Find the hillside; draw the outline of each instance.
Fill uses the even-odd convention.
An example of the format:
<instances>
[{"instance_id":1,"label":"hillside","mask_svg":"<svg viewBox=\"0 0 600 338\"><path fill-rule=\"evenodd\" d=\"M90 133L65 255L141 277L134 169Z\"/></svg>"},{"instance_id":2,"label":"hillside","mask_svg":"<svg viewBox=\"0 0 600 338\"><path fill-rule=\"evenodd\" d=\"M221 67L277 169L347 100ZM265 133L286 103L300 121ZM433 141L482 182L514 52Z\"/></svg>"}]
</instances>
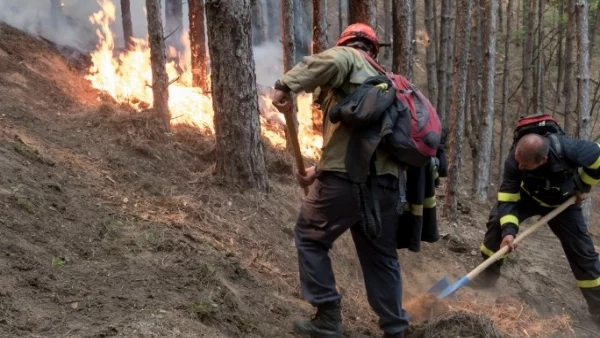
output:
<instances>
[{"instance_id":1,"label":"hillside","mask_svg":"<svg viewBox=\"0 0 600 338\"><path fill-rule=\"evenodd\" d=\"M302 194L290 172L292 158L278 149L266 149L272 190L269 194L232 190L215 182L211 174L214 165L213 138L194 128L180 125L172 136L162 136L152 129L147 117L98 93L84 77L86 71L76 59L69 60L49 43L2 24L0 28L0 250L0 264L5 272L0 277L0 329L3 337L292 337L291 323L294 318L309 315L313 310L300 298L292 231ZM485 293L462 289L460 300L447 304L442 316L420 324L431 315L420 302L409 308L417 325L411 337L434 337L425 333L432 330L446 336L459 335L462 326L488 325L490 320L508 336L569 337L574 329L577 337L594 337L593 327L557 241L546 228L521 247L517 255L512 256L496 291ZM463 202L460 222L453 226L440 217L443 240L424 247L421 253L400 252L406 299L417 298L444 275L455 280L480 262L478 250L490 206ZM360 269L350 237L345 234L332 252L339 287L344 296L344 321L347 337L378 337L377 321L366 302ZM596 227L594 240L600 244Z\"/></svg>"}]
</instances>

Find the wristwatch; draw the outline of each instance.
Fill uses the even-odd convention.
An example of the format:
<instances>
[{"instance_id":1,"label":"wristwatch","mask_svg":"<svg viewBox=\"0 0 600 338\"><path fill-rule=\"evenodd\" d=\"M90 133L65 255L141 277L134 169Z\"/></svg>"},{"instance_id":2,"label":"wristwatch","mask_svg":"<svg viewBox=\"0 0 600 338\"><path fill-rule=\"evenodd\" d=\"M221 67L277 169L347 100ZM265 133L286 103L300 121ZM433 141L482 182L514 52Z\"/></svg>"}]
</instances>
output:
<instances>
[{"instance_id":1,"label":"wristwatch","mask_svg":"<svg viewBox=\"0 0 600 338\"><path fill-rule=\"evenodd\" d=\"M274 87L276 90L280 90L285 92L288 93L292 90L286 85L281 83L282 82L278 79L275 83Z\"/></svg>"}]
</instances>

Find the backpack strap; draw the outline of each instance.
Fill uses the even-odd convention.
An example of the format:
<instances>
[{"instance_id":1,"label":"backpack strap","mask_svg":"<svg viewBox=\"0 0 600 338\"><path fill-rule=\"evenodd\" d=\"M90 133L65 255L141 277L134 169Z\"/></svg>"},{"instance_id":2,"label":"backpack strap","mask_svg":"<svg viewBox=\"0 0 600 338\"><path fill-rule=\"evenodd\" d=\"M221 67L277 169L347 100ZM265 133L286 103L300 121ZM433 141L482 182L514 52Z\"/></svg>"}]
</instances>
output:
<instances>
[{"instance_id":1,"label":"backpack strap","mask_svg":"<svg viewBox=\"0 0 600 338\"><path fill-rule=\"evenodd\" d=\"M567 163L566 159L565 158L563 148L557 133L552 133L547 136L548 137L559 158L564 170L565 174L569 176L574 176L577 172L577 170Z\"/></svg>"}]
</instances>

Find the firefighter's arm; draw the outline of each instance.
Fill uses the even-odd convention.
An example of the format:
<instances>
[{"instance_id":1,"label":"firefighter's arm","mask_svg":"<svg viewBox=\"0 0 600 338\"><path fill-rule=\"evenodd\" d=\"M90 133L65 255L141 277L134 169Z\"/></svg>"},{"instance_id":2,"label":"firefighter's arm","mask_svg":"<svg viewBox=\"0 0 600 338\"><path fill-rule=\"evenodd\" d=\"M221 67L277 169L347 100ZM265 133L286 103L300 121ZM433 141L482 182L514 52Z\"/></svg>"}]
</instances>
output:
<instances>
[{"instance_id":1,"label":"firefighter's arm","mask_svg":"<svg viewBox=\"0 0 600 338\"><path fill-rule=\"evenodd\" d=\"M521 173L518 168L518 165L514 157L514 149L509 155L505 161L504 170L501 186L498 192L498 212L501 228L502 237L509 235L516 236L519 230L518 207L518 203L520 200Z\"/></svg>"},{"instance_id":2,"label":"firefighter's arm","mask_svg":"<svg viewBox=\"0 0 600 338\"><path fill-rule=\"evenodd\" d=\"M303 60L285 74L280 80L294 92L298 93L303 91L309 93L313 92L318 87L338 87L342 85L347 78L352 69L352 52L343 47L334 47L320 53L304 57Z\"/></svg>"},{"instance_id":3,"label":"firefighter's arm","mask_svg":"<svg viewBox=\"0 0 600 338\"><path fill-rule=\"evenodd\" d=\"M579 166L581 168L578 176L575 177L577 187L581 192L586 193L590 191L592 187L596 185L600 180L600 145L594 142L585 140L580 140L568 138L563 139L564 154L565 158Z\"/></svg>"}]
</instances>

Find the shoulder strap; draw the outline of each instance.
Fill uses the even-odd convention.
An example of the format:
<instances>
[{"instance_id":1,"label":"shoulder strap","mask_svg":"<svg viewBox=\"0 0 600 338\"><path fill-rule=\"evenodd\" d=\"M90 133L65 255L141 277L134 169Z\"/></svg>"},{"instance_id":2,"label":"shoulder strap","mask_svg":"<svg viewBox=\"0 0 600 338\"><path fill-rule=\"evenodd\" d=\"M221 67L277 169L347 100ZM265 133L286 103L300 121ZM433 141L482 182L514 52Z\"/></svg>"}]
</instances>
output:
<instances>
[{"instance_id":1,"label":"shoulder strap","mask_svg":"<svg viewBox=\"0 0 600 338\"><path fill-rule=\"evenodd\" d=\"M569 165L565 159L562 144L557 134L553 133L548 135L550 141L559 157L561 163L566 174L571 175L575 175L577 171L577 170L570 165Z\"/></svg>"}]
</instances>

